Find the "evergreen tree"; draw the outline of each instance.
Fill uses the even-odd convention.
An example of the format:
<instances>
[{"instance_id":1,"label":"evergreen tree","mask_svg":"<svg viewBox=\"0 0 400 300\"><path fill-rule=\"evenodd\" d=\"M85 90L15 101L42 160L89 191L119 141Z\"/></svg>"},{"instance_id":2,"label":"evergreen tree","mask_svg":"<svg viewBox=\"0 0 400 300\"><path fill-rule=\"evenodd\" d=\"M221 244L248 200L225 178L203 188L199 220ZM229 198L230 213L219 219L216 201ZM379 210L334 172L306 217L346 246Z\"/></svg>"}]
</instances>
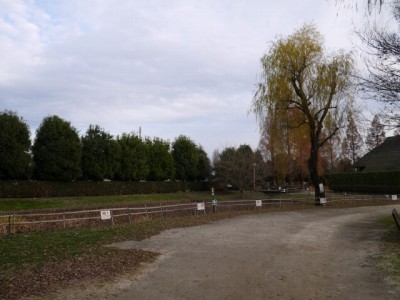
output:
<instances>
[{"instance_id":1,"label":"evergreen tree","mask_svg":"<svg viewBox=\"0 0 400 300\"><path fill-rule=\"evenodd\" d=\"M31 156L29 152L31 147L29 127L23 119L19 117L15 112L5 111L0 113L0 180L19 179L26 179L30 177L31 173Z\"/></svg>"},{"instance_id":2,"label":"evergreen tree","mask_svg":"<svg viewBox=\"0 0 400 300\"><path fill-rule=\"evenodd\" d=\"M170 149L170 143L162 140L162 139L155 138L152 140L148 139L146 140L148 155L148 168L149 166L148 180L153 181L158 181L170 179L174 179L175 175L174 162Z\"/></svg>"},{"instance_id":3,"label":"evergreen tree","mask_svg":"<svg viewBox=\"0 0 400 300\"><path fill-rule=\"evenodd\" d=\"M81 169L80 165L81 159L82 149L79 137L76 129L68 122L56 116L45 117L36 132L36 136L32 150L34 163L34 174L35 178L43 180L75 180L81 176Z\"/></svg>"},{"instance_id":4,"label":"evergreen tree","mask_svg":"<svg viewBox=\"0 0 400 300\"><path fill-rule=\"evenodd\" d=\"M210 160L207 155L203 148L199 146L197 150L198 152L197 174L197 180L206 180L210 178L211 172L211 165Z\"/></svg>"},{"instance_id":5,"label":"evergreen tree","mask_svg":"<svg viewBox=\"0 0 400 300\"><path fill-rule=\"evenodd\" d=\"M82 168L83 178L94 180L113 179L117 170L119 169L120 159L120 145L114 140L112 136L97 125L90 125L84 137L82 137Z\"/></svg>"},{"instance_id":6,"label":"evergreen tree","mask_svg":"<svg viewBox=\"0 0 400 300\"><path fill-rule=\"evenodd\" d=\"M366 144L369 151L375 148L381 144L385 140L385 136L384 125L381 123L378 115L375 115L368 133L366 140Z\"/></svg>"},{"instance_id":7,"label":"evergreen tree","mask_svg":"<svg viewBox=\"0 0 400 300\"><path fill-rule=\"evenodd\" d=\"M199 152L197 147L195 143L189 138L182 135L175 139L172 145L172 155L174 159L174 162L176 174L176 179L179 180L192 181L198 178L198 170Z\"/></svg>"},{"instance_id":8,"label":"evergreen tree","mask_svg":"<svg viewBox=\"0 0 400 300\"><path fill-rule=\"evenodd\" d=\"M145 180L147 177L149 172L147 147L144 141L138 136L134 134L127 134L123 133L117 140L121 150L121 154L120 167L116 174L116 178L120 180L133 180L131 181Z\"/></svg>"}]
</instances>

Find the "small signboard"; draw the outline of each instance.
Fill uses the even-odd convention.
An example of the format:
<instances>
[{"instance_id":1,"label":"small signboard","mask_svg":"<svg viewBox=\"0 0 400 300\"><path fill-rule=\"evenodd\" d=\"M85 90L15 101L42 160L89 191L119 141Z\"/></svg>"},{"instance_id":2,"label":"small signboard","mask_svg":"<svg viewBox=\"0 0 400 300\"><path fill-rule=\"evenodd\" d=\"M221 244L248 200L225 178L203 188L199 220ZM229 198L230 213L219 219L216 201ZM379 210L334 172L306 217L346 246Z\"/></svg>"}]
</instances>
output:
<instances>
[{"instance_id":1,"label":"small signboard","mask_svg":"<svg viewBox=\"0 0 400 300\"><path fill-rule=\"evenodd\" d=\"M398 200L397 195L392 195L392 200Z\"/></svg>"},{"instance_id":2,"label":"small signboard","mask_svg":"<svg viewBox=\"0 0 400 300\"><path fill-rule=\"evenodd\" d=\"M111 219L111 211L109 210L105 210L100 212L101 218L101 220L107 220Z\"/></svg>"},{"instance_id":3,"label":"small signboard","mask_svg":"<svg viewBox=\"0 0 400 300\"><path fill-rule=\"evenodd\" d=\"M320 198L320 204L326 204L326 198Z\"/></svg>"},{"instance_id":4,"label":"small signboard","mask_svg":"<svg viewBox=\"0 0 400 300\"><path fill-rule=\"evenodd\" d=\"M323 183L320 183L319 185L320 193L324 193L324 187Z\"/></svg>"},{"instance_id":5,"label":"small signboard","mask_svg":"<svg viewBox=\"0 0 400 300\"><path fill-rule=\"evenodd\" d=\"M218 204L218 200L217 199L213 199L212 201L212 205L215 206Z\"/></svg>"},{"instance_id":6,"label":"small signboard","mask_svg":"<svg viewBox=\"0 0 400 300\"><path fill-rule=\"evenodd\" d=\"M262 200L256 200L256 207L262 207Z\"/></svg>"},{"instance_id":7,"label":"small signboard","mask_svg":"<svg viewBox=\"0 0 400 300\"><path fill-rule=\"evenodd\" d=\"M201 211L199 210L205 210L205 204L203 203L197 203L197 210Z\"/></svg>"}]
</instances>

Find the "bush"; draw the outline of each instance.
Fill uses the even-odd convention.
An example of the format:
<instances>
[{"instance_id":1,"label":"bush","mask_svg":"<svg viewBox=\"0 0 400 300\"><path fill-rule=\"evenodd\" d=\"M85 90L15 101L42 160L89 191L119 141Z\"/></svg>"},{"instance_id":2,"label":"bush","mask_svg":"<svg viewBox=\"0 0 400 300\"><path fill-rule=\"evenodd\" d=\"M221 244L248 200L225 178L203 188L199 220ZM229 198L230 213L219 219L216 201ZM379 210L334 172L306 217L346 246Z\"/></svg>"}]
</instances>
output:
<instances>
[{"instance_id":1,"label":"bush","mask_svg":"<svg viewBox=\"0 0 400 300\"><path fill-rule=\"evenodd\" d=\"M400 193L400 171L388 171L384 172L376 172L364 173L360 172L348 173L343 173L331 174L327 175L328 186L334 191L350 192L373 193L381 193L396 194Z\"/></svg>"},{"instance_id":2,"label":"bush","mask_svg":"<svg viewBox=\"0 0 400 300\"><path fill-rule=\"evenodd\" d=\"M140 194L165 193L170 193L189 190L194 191L205 191L210 189L211 182L189 182L167 181L150 181L146 182L128 181L112 181L108 182L98 181L78 181L66 182L44 181L0 181L0 198L31 198L54 197L98 196L99 195L117 195Z\"/></svg>"}]
</instances>

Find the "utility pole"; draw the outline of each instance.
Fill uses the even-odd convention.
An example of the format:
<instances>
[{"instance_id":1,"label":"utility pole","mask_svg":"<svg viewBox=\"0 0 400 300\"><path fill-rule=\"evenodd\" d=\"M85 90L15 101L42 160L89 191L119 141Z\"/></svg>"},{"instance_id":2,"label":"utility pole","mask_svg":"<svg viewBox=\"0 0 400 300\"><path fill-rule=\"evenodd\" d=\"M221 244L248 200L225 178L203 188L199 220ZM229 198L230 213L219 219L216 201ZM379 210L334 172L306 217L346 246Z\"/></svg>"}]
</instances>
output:
<instances>
[{"instance_id":1,"label":"utility pole","mask_svg":"<svg viewBox=\"0 0 400 300\"><path fill-rule=\"evenodd\" d=\"M255 176L256 163L253 163L253 189L255 192L256 188L256 174Z\"/></svg>"}]
</instances>

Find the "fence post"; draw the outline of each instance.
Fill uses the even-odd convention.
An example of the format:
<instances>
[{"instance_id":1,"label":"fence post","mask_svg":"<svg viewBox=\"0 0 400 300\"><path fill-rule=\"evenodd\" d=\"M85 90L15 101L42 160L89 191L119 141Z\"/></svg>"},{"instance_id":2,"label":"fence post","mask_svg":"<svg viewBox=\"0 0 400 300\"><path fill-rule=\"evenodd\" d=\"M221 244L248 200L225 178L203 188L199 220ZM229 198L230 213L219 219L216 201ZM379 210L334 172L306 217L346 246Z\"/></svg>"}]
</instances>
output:
<instances>
[{"instance_id":1,"label":"fence post","mask_svg":"<svg viewBox=\"0 0 400 300\"><path fill-rule=\"evenodd\" d=\"M111 216L112 226L114 226L114 220L113 215L113 211L111 211Z\"/></svg>"},{"instance_id":2,"label":"fence post","mask_svg":"<svg viewBox=\"0 0 400 300\"><path fill-rule=\"evenodd\" d=\"M148 215L147 204L145 204L145 208L146 218L148 221Z\"/></svg>"},{"instance_id":3,"label":"fence post","mask_svg":"<svg viewBox=\"0 0 400 300\"><path fill-rule=\"evenodd\" d=\"M163 220L164 218L163 206L162 206L160 202L160 207Z\"/></svg>"},{"instance_id":4,"label":"fence post","mask_svg":"<svg viewBox=\"0 0 400 300\"><path fill-rule=\"evenodd\" d=\"M132 222L132 218L130 210L128 210L129 222L130 225Z\"/></svg>"},{"instance_id":5,"label":"fence post","mask_svg":"<svg viewBox=\"0 0 400 300\"><path fill-rule=\"evenodd\" d=\"M66 227L65 214L64 212L63 214L63 224L64 230Z\"/></svg>"}]
</instances>

